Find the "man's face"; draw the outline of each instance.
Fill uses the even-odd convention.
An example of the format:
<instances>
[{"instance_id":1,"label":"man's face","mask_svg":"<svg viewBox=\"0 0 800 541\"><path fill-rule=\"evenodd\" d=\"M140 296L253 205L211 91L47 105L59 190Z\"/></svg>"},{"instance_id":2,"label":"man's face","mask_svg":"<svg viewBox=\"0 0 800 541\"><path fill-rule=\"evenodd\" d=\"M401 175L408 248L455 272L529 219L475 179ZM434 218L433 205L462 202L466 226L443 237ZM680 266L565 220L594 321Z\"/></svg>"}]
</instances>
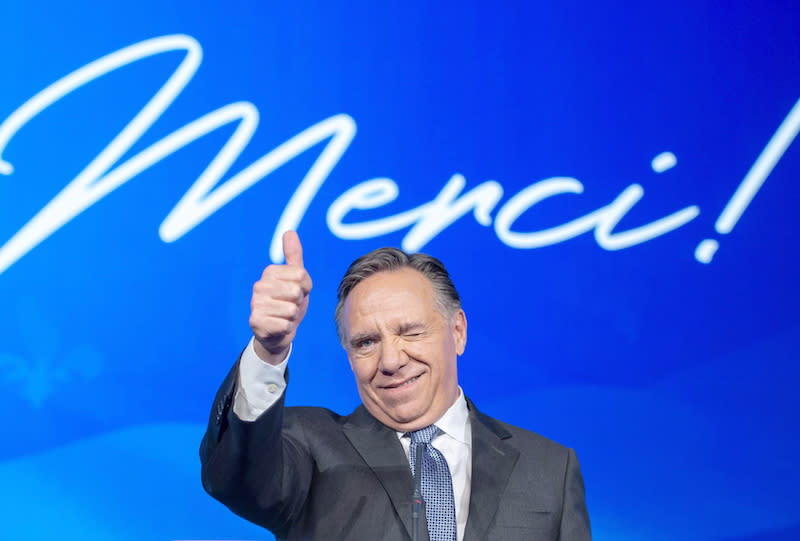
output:
<instances>
[{"instance_id":1,"label":"man's face","mask_svg":"<svg viewBox=\"0 0 800 541\"><path fill-rule=\"evenodd\" d=\"M463 353L466 342L466 317L460 309L448 320L438 309L432 284L424 275L410 268L403 269L376 273L359 283L349 294L344 304L343 319L345 346L357 383L362 402L371 414L384 424L398 431L416 430L434 423L454 402L458 395L456 357Z\"/></svg>"}]
</instances>

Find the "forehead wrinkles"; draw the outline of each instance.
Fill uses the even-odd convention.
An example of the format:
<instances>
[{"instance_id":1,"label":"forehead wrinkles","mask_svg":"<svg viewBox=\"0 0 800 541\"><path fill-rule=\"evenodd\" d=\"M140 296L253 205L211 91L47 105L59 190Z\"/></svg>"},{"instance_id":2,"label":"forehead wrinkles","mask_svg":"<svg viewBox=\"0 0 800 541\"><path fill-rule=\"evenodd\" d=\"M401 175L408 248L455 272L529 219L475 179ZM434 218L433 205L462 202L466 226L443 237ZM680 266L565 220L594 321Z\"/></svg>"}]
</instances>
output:
<instances>
[{"instance_id":1,"label":"forehead wrinkles","mask_svg":"<svg viewBox=\"0 0 800 541\"><path fill-rule=\"evenodd\" d=\"M423 310L419 310L419 306L412 306L413 303L408 302L408 296L400 294L388 294L385 296L373 295L360 302L356 302L352 305L349 319L351 326L378 328L385 328L392 331L412 321L420 321L424 315Z\"/></svg>"},{"instance_id":2,"label":"forehead wrinkles","mask_svg":"<svg viewBox=\"0 0 800 541\"><path fill-rule=\"evenodd\" d=\"M409 323L413 320L428 320L433 312L438 312L433 289L427 278L412 269L403 269L396 271L379 273L366 279L355 287L348 296L345 303L345 323L350 327L355 324L374 323L380 322L387 325L400 325Z\"/></svg>"}]
</instances>

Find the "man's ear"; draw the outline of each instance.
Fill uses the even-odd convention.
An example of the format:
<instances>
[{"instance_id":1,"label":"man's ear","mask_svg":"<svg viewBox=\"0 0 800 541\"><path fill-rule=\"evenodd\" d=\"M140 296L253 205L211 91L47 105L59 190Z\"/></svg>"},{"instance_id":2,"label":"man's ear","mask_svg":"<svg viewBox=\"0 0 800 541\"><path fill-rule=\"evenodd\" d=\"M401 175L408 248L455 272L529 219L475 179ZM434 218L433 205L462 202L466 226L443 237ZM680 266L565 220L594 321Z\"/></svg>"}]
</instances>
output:
<instances>
[{"instance_id":1,"label":"man's ear","mask_svg":"<svg viewBox=\"0 0 800 541\"><path fill-rule=\"evenodd\" d=\"M467 321L465 313L461 308L452 317L451 326L457 355L461 355L464 353L467 341Z\"/></svg>"}]
</instances>

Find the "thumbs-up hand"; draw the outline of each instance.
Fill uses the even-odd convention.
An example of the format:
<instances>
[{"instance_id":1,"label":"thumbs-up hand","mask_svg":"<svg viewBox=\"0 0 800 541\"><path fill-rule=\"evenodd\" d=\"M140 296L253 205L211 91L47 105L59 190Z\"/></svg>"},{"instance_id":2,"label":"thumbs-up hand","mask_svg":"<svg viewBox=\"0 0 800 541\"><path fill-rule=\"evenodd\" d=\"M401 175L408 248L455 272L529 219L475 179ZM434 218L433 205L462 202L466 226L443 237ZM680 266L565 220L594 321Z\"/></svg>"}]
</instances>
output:
<instances>
[{"instance_id":1,"label":"thumbs-up hand","mask_svg":"<svg viewBox=\"0 0 800 541\"><path fill-rule=\"evenodd\" d=\"M307 310L312 281L304 267L302 247L299 237L295 231L287 231L282 238L284 255L287 262L283 265L270 265L264 270L260 279L254 284L251 305L250 326L254 334L254 348L257 354L262 360L271 364L278 364L286 358L289 347L296 334L297 329Z\"/></svg>"}]
</instances>

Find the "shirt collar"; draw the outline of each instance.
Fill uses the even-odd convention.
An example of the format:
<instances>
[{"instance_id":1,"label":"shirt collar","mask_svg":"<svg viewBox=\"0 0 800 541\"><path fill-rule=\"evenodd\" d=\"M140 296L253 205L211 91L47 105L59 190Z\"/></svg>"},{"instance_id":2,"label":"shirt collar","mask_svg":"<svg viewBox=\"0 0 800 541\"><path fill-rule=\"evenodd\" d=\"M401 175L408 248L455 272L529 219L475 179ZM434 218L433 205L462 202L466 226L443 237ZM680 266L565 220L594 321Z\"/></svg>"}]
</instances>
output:
<instances>
[{"instance_id":1,"label":"shirt collar","mask_svg":"<svg viewBox=\"0 0 800 541\"><path fill-rule=\"evenodd\" d=\"M454 403L435 424L441 430L448 435L460 442L469 445L470 443L467 438L468 409L464 394L459 386L459 395Z\"/></svg>"},{"instance_id":2,"label":"shirt collar","mask_svg":"<svg viewBox=\"0 0 800 541\"><path fill-rule=\"evenodd\" d=\"M469 413L463 390L458 386L459 394L455 402L446 411L439 420L434 423L442 432L458 441L467 445L471 445L468 436L468 417ZM398 437L403 437L404 433L398 432Z\"/></svg>"}]
</instances>

